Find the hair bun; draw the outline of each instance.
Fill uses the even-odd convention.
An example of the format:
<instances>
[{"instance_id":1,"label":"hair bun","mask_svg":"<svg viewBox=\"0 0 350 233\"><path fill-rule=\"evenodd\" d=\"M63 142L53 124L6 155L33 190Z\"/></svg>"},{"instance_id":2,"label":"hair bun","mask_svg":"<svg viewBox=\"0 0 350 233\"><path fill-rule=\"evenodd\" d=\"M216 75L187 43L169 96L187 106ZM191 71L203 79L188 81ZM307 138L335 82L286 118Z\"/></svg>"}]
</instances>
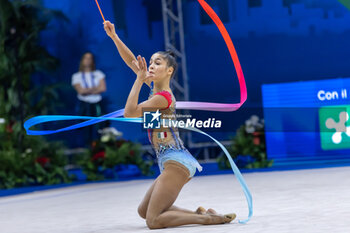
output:
<instances>
[{"instance_id":1,"label":"hair bun","mask_svg":"<svg viewBox=\"0 0 350 233\"><path fill-rule=\"evenodd\" d=\"M167 50L166 53L167 53L171 56L175 58L176 56L175 52L171 50Z\"/></svg>"}]
</instances>

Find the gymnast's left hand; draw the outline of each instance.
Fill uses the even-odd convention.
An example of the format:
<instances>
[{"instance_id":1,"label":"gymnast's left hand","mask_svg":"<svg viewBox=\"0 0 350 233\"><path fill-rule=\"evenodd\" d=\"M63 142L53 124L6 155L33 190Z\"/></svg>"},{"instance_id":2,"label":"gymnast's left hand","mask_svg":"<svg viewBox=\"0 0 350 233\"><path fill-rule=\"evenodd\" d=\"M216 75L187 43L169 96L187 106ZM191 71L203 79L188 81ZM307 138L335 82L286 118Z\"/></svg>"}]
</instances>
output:
<instances>
[{"instance_id":1,"label":"gymnast's left hand","mask_svg":"<svg viewBox=\"0 0 350 233\"><path fill-rule=\"evenodd\" d=\"M145 58L139 55L137 58L137 62L136 60L132 62L136 65L137 73L137 78L136 80L142 83L142 84L147 81L150 77L148 76L147 65Z\"/></svg>"}]
</instances>

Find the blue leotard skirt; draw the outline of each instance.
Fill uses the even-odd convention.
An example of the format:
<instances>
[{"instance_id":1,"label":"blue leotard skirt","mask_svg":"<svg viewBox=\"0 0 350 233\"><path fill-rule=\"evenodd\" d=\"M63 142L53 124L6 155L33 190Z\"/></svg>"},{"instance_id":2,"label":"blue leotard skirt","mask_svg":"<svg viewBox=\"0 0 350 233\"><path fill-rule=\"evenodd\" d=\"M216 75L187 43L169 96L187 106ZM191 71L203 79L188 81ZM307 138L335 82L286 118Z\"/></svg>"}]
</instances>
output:
<instances>
[{"instance_id":1,"label":"blue leotard skirt","mask_svg":"<svg viewBox=\"0 0 350 233\"><path fill-rule=\"evenodd\" d=\"M158 157L158 165L161 173L163 171L164 167L164 163L169 160L173 160L178 162L182 164L186 167L187 167L190 173L190 178L194 176L197 168L200 173L202 171L202 167L198 162L191 154L187 149L168 149L161 153Z\"/></svg>"}]
</instances>

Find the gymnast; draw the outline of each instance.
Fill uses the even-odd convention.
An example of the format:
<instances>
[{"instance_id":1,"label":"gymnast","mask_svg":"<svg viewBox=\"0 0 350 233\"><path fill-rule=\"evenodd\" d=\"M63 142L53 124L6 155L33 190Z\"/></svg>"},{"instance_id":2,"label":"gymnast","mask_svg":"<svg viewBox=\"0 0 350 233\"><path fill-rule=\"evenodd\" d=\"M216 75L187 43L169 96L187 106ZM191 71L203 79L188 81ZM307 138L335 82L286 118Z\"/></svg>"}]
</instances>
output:
<instances>
[{"instance_id":1,"label":"gymnast","mask_svg":"<svg viewBox=\"0 0 350 233\"><path fill-rule=\"evenodd\" d=\"M173 127L168 128L161 126L161 129L148 129L148 138L156 154L159 168L161 173L152 184L138 208L139 215L144 218L149 229L155 229L179 226L189 224L199 224L208 225L229 223L237 216L233 213L224 215L219 214L212 208L206 209L200 206L196 211L187 210L173 205L182 188L194 175L197 168L199 172L203 169L198 162L184 146L177 128ZM124 111L124 117L131 118L143 117L143 110L148 109L159 109L164 117L176 121L175 112L176 101L169 84L177 69L177 64L175 56L171 51L160 51L153 54L149 62L148 69L145 58L140 56L135 56L116 34L114 24L108 21L104 21L104 28L107 34L114 42L120 55L126 64L134 71L137 76L128 97ZM148 99L138 105L139 94L141 87L145 82L151 89ZM153 81L153 88L151 84Z\"/></svg>"}]
</instances>

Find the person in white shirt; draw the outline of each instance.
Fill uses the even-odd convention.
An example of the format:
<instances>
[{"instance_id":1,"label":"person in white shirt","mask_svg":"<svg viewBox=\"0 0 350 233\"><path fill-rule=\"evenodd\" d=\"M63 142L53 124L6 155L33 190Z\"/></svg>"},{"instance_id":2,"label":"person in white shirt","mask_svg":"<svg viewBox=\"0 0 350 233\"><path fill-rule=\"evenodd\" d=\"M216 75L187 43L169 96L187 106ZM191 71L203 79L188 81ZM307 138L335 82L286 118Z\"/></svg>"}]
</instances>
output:
<instances>
[{"instance_id":1,"label":"person in white shirt","mask_svg":"<svg viewBox=\"0 0 350 233\"><path fill-rule=\"evenodd\" d=\"M72 79L72 85L77 93L77 97L79 101L79 115L86 116L100 116L102 111L101 110L101 106L102 98L101 93L105 92L106 90L105 74L101 71L96 69L96 66L94 56L91 52L85 52L80 61L79 72L73 74ZM96 132L89 126L88 142L92 141L94 137Z\"/></svg>"}]
</instances>

